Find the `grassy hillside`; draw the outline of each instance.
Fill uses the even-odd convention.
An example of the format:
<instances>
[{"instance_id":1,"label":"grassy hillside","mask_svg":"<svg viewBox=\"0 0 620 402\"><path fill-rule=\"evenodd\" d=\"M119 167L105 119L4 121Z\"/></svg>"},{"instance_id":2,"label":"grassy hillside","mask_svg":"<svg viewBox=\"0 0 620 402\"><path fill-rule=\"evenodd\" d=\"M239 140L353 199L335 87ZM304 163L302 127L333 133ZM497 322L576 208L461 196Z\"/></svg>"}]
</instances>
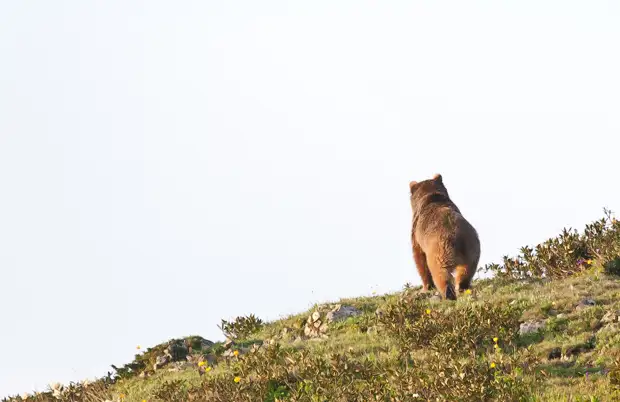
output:
<instances>
[{"instance_id":1,"label":"grassy hillside","mask_svg":"<svg viewBox=\"0 0 620 402\"><path fill-rule=\"evenodd\" d=\"M484 269L493 273L493 278L475 281L472 290L462 294L456 302L439 300L437 296L406 285L399 293L341 300L336 304L315 305L311 310L273 322L265 323L253 316L238 318L231 322L222 321L221 328L231 341L224 343L213 343L196 336L170 341L139 353L134 360L92 384L60 384L44 394L7 397L3 401L193 401L372 401L455 400L466 401L496 400L585 401L620 401L620 224L607 213L605 217L589 225L580 233L569 230L535 247L524 247L516 257L505 257L501 263L488 265Z\"/></svg>"}]
</instances>

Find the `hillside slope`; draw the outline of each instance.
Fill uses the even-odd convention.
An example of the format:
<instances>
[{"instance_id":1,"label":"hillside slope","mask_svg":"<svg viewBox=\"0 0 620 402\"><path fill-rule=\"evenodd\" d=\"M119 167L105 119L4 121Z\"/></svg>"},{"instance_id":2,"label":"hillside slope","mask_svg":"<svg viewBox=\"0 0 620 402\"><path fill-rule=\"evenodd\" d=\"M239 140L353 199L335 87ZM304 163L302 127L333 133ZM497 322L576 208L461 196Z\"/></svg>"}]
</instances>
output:
<instances>
[{"instance_id":1,"label":"hillside slope","mask_svg":"<svg viewBox=\"0 0 620 402\"><path fill-rule=\"evenodd\" d=\"M92 384L67 384L38 395L8 397L2 401L187 401L361 401L464 400L620 401L620 223L607 214L605 218L588 225L582 233L566 230L559 236L533 248L524 247L519 255L484 268L494 273L494 278L475 281L472 291L462 294L456 302L442 301L436 296L407 286L399 293L341 300L337 303L318 305L306 312L265 324L254 316L236 318L233 322L222 321L222 329L232 341L215 344L198 336L166 342L136 355L135 360Z\"/></svg>"}]
</instances>

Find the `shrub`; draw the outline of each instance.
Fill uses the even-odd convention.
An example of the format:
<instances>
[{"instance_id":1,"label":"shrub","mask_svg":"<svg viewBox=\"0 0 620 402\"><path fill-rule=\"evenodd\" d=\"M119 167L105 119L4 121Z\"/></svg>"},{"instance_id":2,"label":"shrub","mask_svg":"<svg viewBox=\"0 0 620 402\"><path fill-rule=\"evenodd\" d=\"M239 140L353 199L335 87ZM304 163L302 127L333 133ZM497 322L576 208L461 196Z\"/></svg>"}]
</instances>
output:
<instances>
[{"instance_id":1,"label":"shrub","mask_svg":"<svg viewBox=\"0 0 620 402\"><path fill-rule=\"evenodd\" d=\"M394 361L355 360L347 354L315 355L306 350L284 349L275 344L240 357L227 373L207 377L201 387L192 391L195 396L204 395L207 401L257 401L281 399L288 401L364 401L459 400L467 401L520 400L526 393L526 388L509 360L503 362L501 357L497 357L497 363L491 362L485 357L461 360L447 358L444 354L436 353L411 365L401 365Z\"/></svg>"},{"instance_id":2,"label":"shrub","mask_svg":"<svg viewBox=\"0 0 620 402\"><path fill-rule=\"evenodd\" d=\"M503 256L503 264L487 264L482 270L493 273L500 278L504 277L517 279L536 278L562 278L577 274L589 269L593 258L598 259L609 273L620 273L620 221L613 218L611 212L604 208L604 217L585 226L584 232L580 234L575 230L564 228L560 235L549 239L533 248L528 246L522 247L519 254L515 257Z\"/></svg>"},{"instance_id":3,"label":"shrub","mask_svg":"<svg viewBox=\"0 0 620 402\"><path fill-rule=\"evenodd\" d=\"M479 304L468 304L461 306L449 308L443 311L430 307L422 300L406 297L387 305L378 319L380 327L396 341L403 356L407 354L412 350L422 348L453 355L474 354L479 354L495 347L494 337L498 340L497 347L510 344L515 338L518 332L521 310L516 307L483 303Z\"/></svg>"},{"instance_id":4,"label":"shrub","mask_svg":"<svg viewBox=\"0 0 620 402\"><path fill-rule=\"evenodd\" d=\"M246 338L252 334L259 331L264 325L263 321L252 314L248 316L237 317L234 321L230 322L222 319L219 328L228 339L241 339Z\"/></svg>"}]
</instances>

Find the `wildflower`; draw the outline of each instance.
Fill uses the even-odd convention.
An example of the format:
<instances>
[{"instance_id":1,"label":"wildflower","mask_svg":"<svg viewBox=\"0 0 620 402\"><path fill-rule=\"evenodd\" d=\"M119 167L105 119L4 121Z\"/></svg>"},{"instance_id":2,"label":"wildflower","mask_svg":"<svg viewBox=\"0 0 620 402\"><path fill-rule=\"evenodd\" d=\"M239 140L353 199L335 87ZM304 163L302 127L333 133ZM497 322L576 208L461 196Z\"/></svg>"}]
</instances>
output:
<instances>
[{"instance_id":1,"label":"wildflower","mask_svg":"<svg viewBox=\"0 0 620 402\"><path fill-rule=\"evenodd\" d=\"M205 371L208 372L212 370L212 369L210 366L206 368Z\"/></svg>"},{"instance_id":2,"label":"wildflower","mask_svg":"<svg viewBox=\"0 0 620 402\"><path fill-rule=\"evenodd\" d=\"M119 394L120 401L121 400L125 399L125 394L121 393L122 394Z\"/></svg>"},{"instance_id":3,"label":"wildflower","mask_svg":"<svg viewBox=\"0 0 620 402\"><path fill-rule=\"evenodd\" d=\"M494 346L495 349L498 349L499 347L496 343Z\"/></svg>"},{"instance_id":4,"label":"wildflower","mask_svg":"<svg viewBox=\"0 0 620 402\"><path fill-rule=\"evenodd\" d=\"M234 380L235 383L239 383L241 379L240 377L235 377Z\"/></svg>"},{"instance_id":5,"label":"wildflower","mask_svg":"<svg viewBox=\"0 0 620 402\"><path fill-rule=\"evenodd\" d=\"M590 259L586 260L586 263L589 265L593 264L592 263L592 261L593 260Z\"/></svg>"},{"instance_id":6,"label":"wildflower","mask_svg":"<svg viewBox=\"0 0 620 402\"><path fill-rule=\"evenodd\" d=\"M465 292L466 295L471 295L472 293L471 289L466 289Z\"/></svg>"},{"instance_id":7,"label":"wildflower","mask_svg":"<svg viewBox=\"0 0 620 402\"><path fill-rule=\"evenodd\" d=\"M425 311L427 315L430 315L431 311L430 309L426 309L426 311Z\"/></svg>"},{"instance_id":8,"label":"wildflower","mask_svg":"<svg viewBox=\"0 0 620 402\"><path fill-rule=\"evenodd\" d=\"M201 367L205 365L206 363L204 361L200 361L198 364L199 367Z\"/></svg>"},{"instance_id":9,"label":"wildflower","mask_svg":"<svg viewBox=\"0 0 620 402\"><path fill-rule=\"evenodd\" d=\"M496 344L498 341L498 337L494 337L493 340Z\"/></svg>"},{"instance_id":10,"label":"wildflower","mask_svg":"<svg viewBox=\"0 0 620 402\"><path fill-rule=\"evenodd\" d=\"M234 356L238 356L239 354L238 350L235 350L233 353Z\"/></svg>"},{"instance_id":11,"label":"wildflower","mask_svg":"<svg viewBox=\"0 0 620 402\"><path fill-rule=\"evenodd\" d=\"M491 368L495 368L496 366L495 362L492 362L490 365Z\"/></svg>"}]
</instances>

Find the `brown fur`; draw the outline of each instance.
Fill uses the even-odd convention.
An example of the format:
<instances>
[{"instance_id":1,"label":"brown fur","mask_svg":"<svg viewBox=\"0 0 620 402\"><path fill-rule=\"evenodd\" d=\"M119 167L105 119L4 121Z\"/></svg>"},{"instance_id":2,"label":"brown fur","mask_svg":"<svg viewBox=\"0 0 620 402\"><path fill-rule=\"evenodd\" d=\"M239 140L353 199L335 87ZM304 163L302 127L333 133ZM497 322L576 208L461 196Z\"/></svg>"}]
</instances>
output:
<instances>
[{"instance_id":1,"label":"brown fur","mask_svg":"<svg viewBox=\"0 0 620 402\"><path fill-rule=\"evenodd\" d=\"M470 287L471 281L477 269L480 255L480 244L477 232L471 224L465 219L456 205L452 202L442 181L441 175L437 174L431 179L419 182L410 181L410 198L413 215L412 234L413 255L425 292L434 285L439 291L444 299L456 299L456 294L461 291ZM454 273L454 284L452 279Z\"/></svg>"}]
</instances>

